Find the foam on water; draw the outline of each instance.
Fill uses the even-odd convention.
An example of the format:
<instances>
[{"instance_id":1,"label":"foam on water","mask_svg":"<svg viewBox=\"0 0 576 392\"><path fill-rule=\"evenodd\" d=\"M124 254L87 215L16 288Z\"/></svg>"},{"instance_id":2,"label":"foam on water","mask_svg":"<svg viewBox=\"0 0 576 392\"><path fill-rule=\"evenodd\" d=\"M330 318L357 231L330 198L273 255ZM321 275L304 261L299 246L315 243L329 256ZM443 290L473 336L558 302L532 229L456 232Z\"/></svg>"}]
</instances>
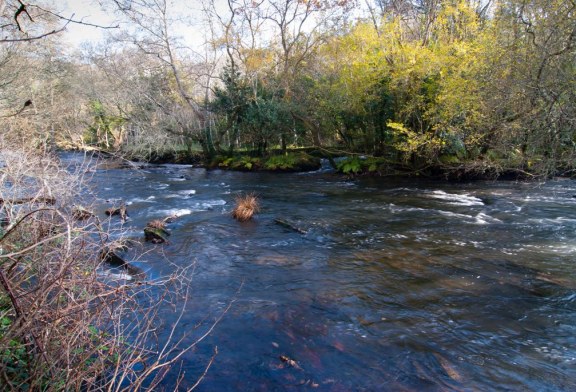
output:
<instances>
[{"instance_id":1,"label":"foam on water","mask_svg":"<svg viewBox=\"0 0 576 392\"><path fill-rule=\"evenodd\" d=\"M411 212L426 211L426 209L418 207L409 207L399 206L392 203L388 205L390 212L394 213Z\"/></svg>"},{"instance_id":2,"label":"foam on water","mask_svg":"<svg viewBox=\"0 0 576 392\"><path fill-rule=\"evenodd\" d=\"M477 197L466 194L454 194L439 190L431 192L430 197L437 199L446 201L450 204L466 206L479 206L484 205L483 201Z\"/></svg>"},{"instance_id":3,"label":"foam on water","mask_svg":"<svg viewBox=\"0 0 576 392\"><path fill-rule=\"evenodd\" d=\"M500 219L492 217L484 213L480 213L475 217L477 222L475 223L480 224L500 223L503 223Z\"/></svg>"},{"instance_id":4,"label":"foam on water","mask_svg":"<svg viewBox=\"0 0 576 392\"><path fill-rule=\"evenodd\" d=\"M174 209L160 210L156 212L158 213L167 216L172 216L179 217L192 214L193 210L185 208L183 209Z\"/></svg>"},{"instance_id":5,"label":"foam on water","mask_svg":"<svg viewBox=\"0 0 576 392\"><path fill-rule=\"evenodd\" d=\"M576 219L571 219L562 217L559 217L555 218L549 218L531 219L527 220L532 223L536 223L540 225L561 225L572 224L576 224Z\"/></svg>"},{"instance_id":6,"label":"foam on water","mask_svg":"<svg viewBox=\"0 0 576 392\"><path fill-rule=\"evenodd\" d=\"M475 220L474 216L470 215L452 212L451 211L437 210L437 212L441 215L448 217L452 217L461 219L474 220Z\"/></svg>"},{"instance_id":7,"label":"foam on water","mask_svg":"<svg viewBox=\"0 0 576 392\"><path fill-rule=\"evenodd\" d=\"M109 271L101 271L99 274L104 277L105 277L114 281L129 281L134 280L132 276L126 273L116 273Z\"/></svg>"},{"instance_id":8,"label":"foam on water","mask_svg":"<svg viewBox=\"0 0 576 392\"><path fill-rule=\"evenodd\" d=\"M445 216L451 218L456 218L462 221L462 222L483 225L498 223L502 223L502 221L487 214L482 212L475 215L470 215L458 213L442 210L436 210L440 215Z\"/></svg>"},{"instance_id":9,"label":"foam on water","mask_svg":"<svg viewBox=\"0 0 576 392\"><path fill-rule=\"evenodd\" d=\"M144 198L136 197L131 199L126 202L126 205L131 205L135 203L143 203L147 202L154 203L156 198L156 196L150 196L146 198Z\"/></svg>"},{"instance_id":10,"label":"foam on water","mask_svg":"<svg viewBox=\"0 0 576 392\"><path fill-rule=\"evenodd\" d=\"M190 190L181 190L176 193L183 195L188 196L196 194L196 190L192 189L188 189Z\"/></svg>"},{"instance_id":11,"label":"foam on water","mask_svg":"<svg viewBox=\"0 0 576 392\"><path fill-rule=\"evenodd\" d=\"M205 201L200 204L203 206L210 206L208 207L216 206L220 206L225 205L228 203L224 200L220 199L215 199L217 200L211 200Z\"/></svg>"}]
</instances>

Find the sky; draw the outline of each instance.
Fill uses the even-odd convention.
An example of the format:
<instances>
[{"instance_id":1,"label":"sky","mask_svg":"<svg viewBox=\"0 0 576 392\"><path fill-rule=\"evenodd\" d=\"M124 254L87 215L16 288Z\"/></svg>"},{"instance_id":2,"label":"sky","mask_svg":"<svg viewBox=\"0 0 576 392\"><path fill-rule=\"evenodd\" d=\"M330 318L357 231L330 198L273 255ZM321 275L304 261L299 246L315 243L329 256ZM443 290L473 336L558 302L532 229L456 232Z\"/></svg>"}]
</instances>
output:
<instances>
[{"instance_id":1,"label":"sky","mask_svg":"<svg viewBox=\"0 0 576 392\"><path fill-rule=\"evenodd\" d=\"M187 45L194 47L201 45L204 40L202 28L198 28L201 17L201 8L199 0L169 0L171 8L171 15L180 15L187 23L176 23L170 26L173 34L183 37ZM103 11L97 0L67 0L57 3L62 15L69 17L74 14L74 20L81 20L85 22L102 26L114 26L118 24L118 16L110 12ZM64 41L70 45L70 49L80 48L83 42L96 43L102 41L109 30L93 27L70 23L63 35ZM218 2L221 0L211 0Z\"/></svg>"},{"instance_id":2,"label":"sky","mask_svg":"<svg viewBox=\"0 0 576 392\"><path fill-rule=\"evenodd\" d=\"M106 26L115 25L115 19L113 14L103 12L95 0L67 0L59 5L63 16L70 17L74 13L74 20L81 20L88 23ZM105 30L99 28L70 23L63 34L63 39L72 47L77 48L84 42L97 42L103 40Z\"/></svg>"},{"instance_id":3,"label":"sky","mask_svg":"<svg viewBox=\"0 0 576 392\"><path fill-rule=\"evenodd\" d=\"M207 37L203 36L209 32L202 25L203 14L201 10L201 0L166 0L170 4L169 12L171 17L178 16L183 22L176 22L170 25L171 35L183 38L182 42L190 48L201 51L200 47ZM113 26L118 24L118 16L110 12L103 11L97 0L66 0L62 1L52 0L58 7L61 15L68 17L73 16L73 20L81 20L87 23L103 26ZM63 35L63 39L69 46L72 51L81 47L83 42L97 43L103 40L109 30L105 29L70 23ZM211 0L223 15L229 10L223 0Z\"/></svg>"}]
</instances>

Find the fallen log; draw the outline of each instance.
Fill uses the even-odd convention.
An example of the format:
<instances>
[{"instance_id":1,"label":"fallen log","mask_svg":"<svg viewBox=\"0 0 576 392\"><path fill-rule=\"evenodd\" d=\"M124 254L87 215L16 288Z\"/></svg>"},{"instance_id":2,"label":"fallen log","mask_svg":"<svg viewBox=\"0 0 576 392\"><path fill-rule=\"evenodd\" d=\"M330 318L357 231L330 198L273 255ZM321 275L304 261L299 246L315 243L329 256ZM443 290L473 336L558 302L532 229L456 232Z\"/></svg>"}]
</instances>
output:
<instances>
[{"instance_id":1,"label":"fallen log","mask_svg":"<svg viewBox=\"0 0 576 392\"><path fill-rule=\"evenodd\" d=\"M139 268L134 266L127 262L115 252L115 250L108 248L106 248L101 251L100 255L100 259L110 265L110 266L123 269L129 274L136 277L143 276L144 272Z\"/></svg>"},{"instance_id":2,"label":"fallen log","mask_svg":"<svg viewBox=\"0 0 576 392\"><path fill-rule=\"evenodd\" d=\"M278 224L280 224L279 225L297 232L301 234L306 234L309 232L308 231L304 229L297 226L293 223L288 221L277 218L273 221Z\"/></svg>"}]
</instances>

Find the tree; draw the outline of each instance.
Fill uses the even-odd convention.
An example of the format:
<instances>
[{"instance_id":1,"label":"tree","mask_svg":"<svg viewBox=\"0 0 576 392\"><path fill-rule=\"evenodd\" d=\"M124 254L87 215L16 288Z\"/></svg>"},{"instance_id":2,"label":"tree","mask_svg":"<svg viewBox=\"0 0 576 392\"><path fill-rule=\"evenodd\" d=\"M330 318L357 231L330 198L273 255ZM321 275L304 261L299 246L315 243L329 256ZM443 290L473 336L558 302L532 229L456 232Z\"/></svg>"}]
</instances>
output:
<instances>
[{"instance_id":1,"label":"tree","mask_svg":"<svg viewBox=\"0 0 576 392\"><path fill-rule=\"evenodd\" d=\"M306 101L303 90L296 87L304 76L305 69L313 63L315 52L331 33L330 29L342 21L352 2L277 0L265 0L257 2L250 2L242 0L229 0L225 11L218 11L216 6L206 7L210 18L219 29L220 40L225 49L229 71L222 75L222 79L243 78L236 83L252 88L252 101L256 105L251 107L252 119L266 119L270 132L267 136L271 142L278 143L283 151L293 141L301 128L306 126L312 135L312 140L319 141L316 127L310 125L314 122L308 116L309 110L301 105ZM229 124L236 116L231 116L224 123L228 129L236 129ZM261 114L256 116L256 110L262 110ZM225 87L233 85L225 81Z\"/></svg>"},{"instance_id":2,"label":"tree","mask_svg":"<svg viewBox=\"0 0 576 392\"><path fill-rule=\"evenodd\" d=\"M6 0L0 3L0 28L3 34L0 38L0 44L19 42L30 42L40 40L50 36L57 35L65 30L69 24L75 24L82 25L94 28L111 29L117 28L119 26L104 26L93 24L84 20L75 19L73 14L68 16L65 13L54 10L50 3L42 0L38 0L30 2L21 0Z\"/></svg>"},{"instance_id":3,"label":"tree","mask_svg":"<svg viewBox=\"0 0 576 392\"><path fill-rule=\"evenodd\" d=\"M517 156L524 166L542 173L553 173L560 169L573 169L570 163L574 154L575 128L574 81L576 77L573 60L576 52L576 4L572 1L527 1L520 0L500 2L496 12L497 45L500 49L493 63L491 88L499 93L485 99L496 113L498 119L491 128L490 136L494 140L499 141Z\"/></svg>"},{"instance_id":4,"label":"tree","mask_svg":"<svg viewBox=\"0 0 576 392\"><path fill-rule=\"evenodd\" d=\"M200 143L206 155L212 155L214 151L211 129L211 122L206 104L214 67L205 59L199 58L198 53L184 45L173 29L182 19L178 17L178 11L172 2L168 0L150 1L146 0L138 1L126 1L114 0L110 5L120 13L129 22L128 29L121 34L116 36L116 41L124 45L131 45L137 48L139 52L156 61L162 73L170 78L171 100L170 105L164 105L160 102L156 102L157 106L166 116L170 116L176 126L165 128L176 136Z\"/></svg>"}]
</instances>

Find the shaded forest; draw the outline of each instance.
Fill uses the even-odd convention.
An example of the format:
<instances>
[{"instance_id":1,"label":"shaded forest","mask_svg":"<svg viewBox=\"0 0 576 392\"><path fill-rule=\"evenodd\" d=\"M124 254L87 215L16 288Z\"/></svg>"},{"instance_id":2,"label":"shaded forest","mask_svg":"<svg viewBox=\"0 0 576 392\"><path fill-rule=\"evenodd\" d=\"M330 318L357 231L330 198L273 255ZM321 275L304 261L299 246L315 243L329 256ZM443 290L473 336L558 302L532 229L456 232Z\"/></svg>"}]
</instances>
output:
<instances>
[{"instance_id":1,"label":"shaded forest","mask_svg":"<svg viewBox=\"0 0 576 392\"><path fill-rule=\"evenodd\" d=\"M242 0L191 2L187 10L196 14L195 22L186 20L177 1L113 0L100 4L116 16L119 25L94 27L47 5L31 4L18 14L22 2L9 0L2 10L0 113L6 128L39 146L69 148L95 148L117 152L132 158L148 160L165 157L181 161L200 156L206 162L216 159L221 163L234 154L261 156L306 147L326 156L345 155L351 157L339 169L351 173L366 171L386 173L391 166L414 171L459 169L472 173L505 173L509 171L540 176L574 173L576 99L576 2L563 0L368 0L364 1ZM107 41L89 44L74 52L64 45L61 32L69 23L86 24L86 28L106 29ZM192 44L182 28L202 29L203 41Z\"/></svg>"}]
</instances>

